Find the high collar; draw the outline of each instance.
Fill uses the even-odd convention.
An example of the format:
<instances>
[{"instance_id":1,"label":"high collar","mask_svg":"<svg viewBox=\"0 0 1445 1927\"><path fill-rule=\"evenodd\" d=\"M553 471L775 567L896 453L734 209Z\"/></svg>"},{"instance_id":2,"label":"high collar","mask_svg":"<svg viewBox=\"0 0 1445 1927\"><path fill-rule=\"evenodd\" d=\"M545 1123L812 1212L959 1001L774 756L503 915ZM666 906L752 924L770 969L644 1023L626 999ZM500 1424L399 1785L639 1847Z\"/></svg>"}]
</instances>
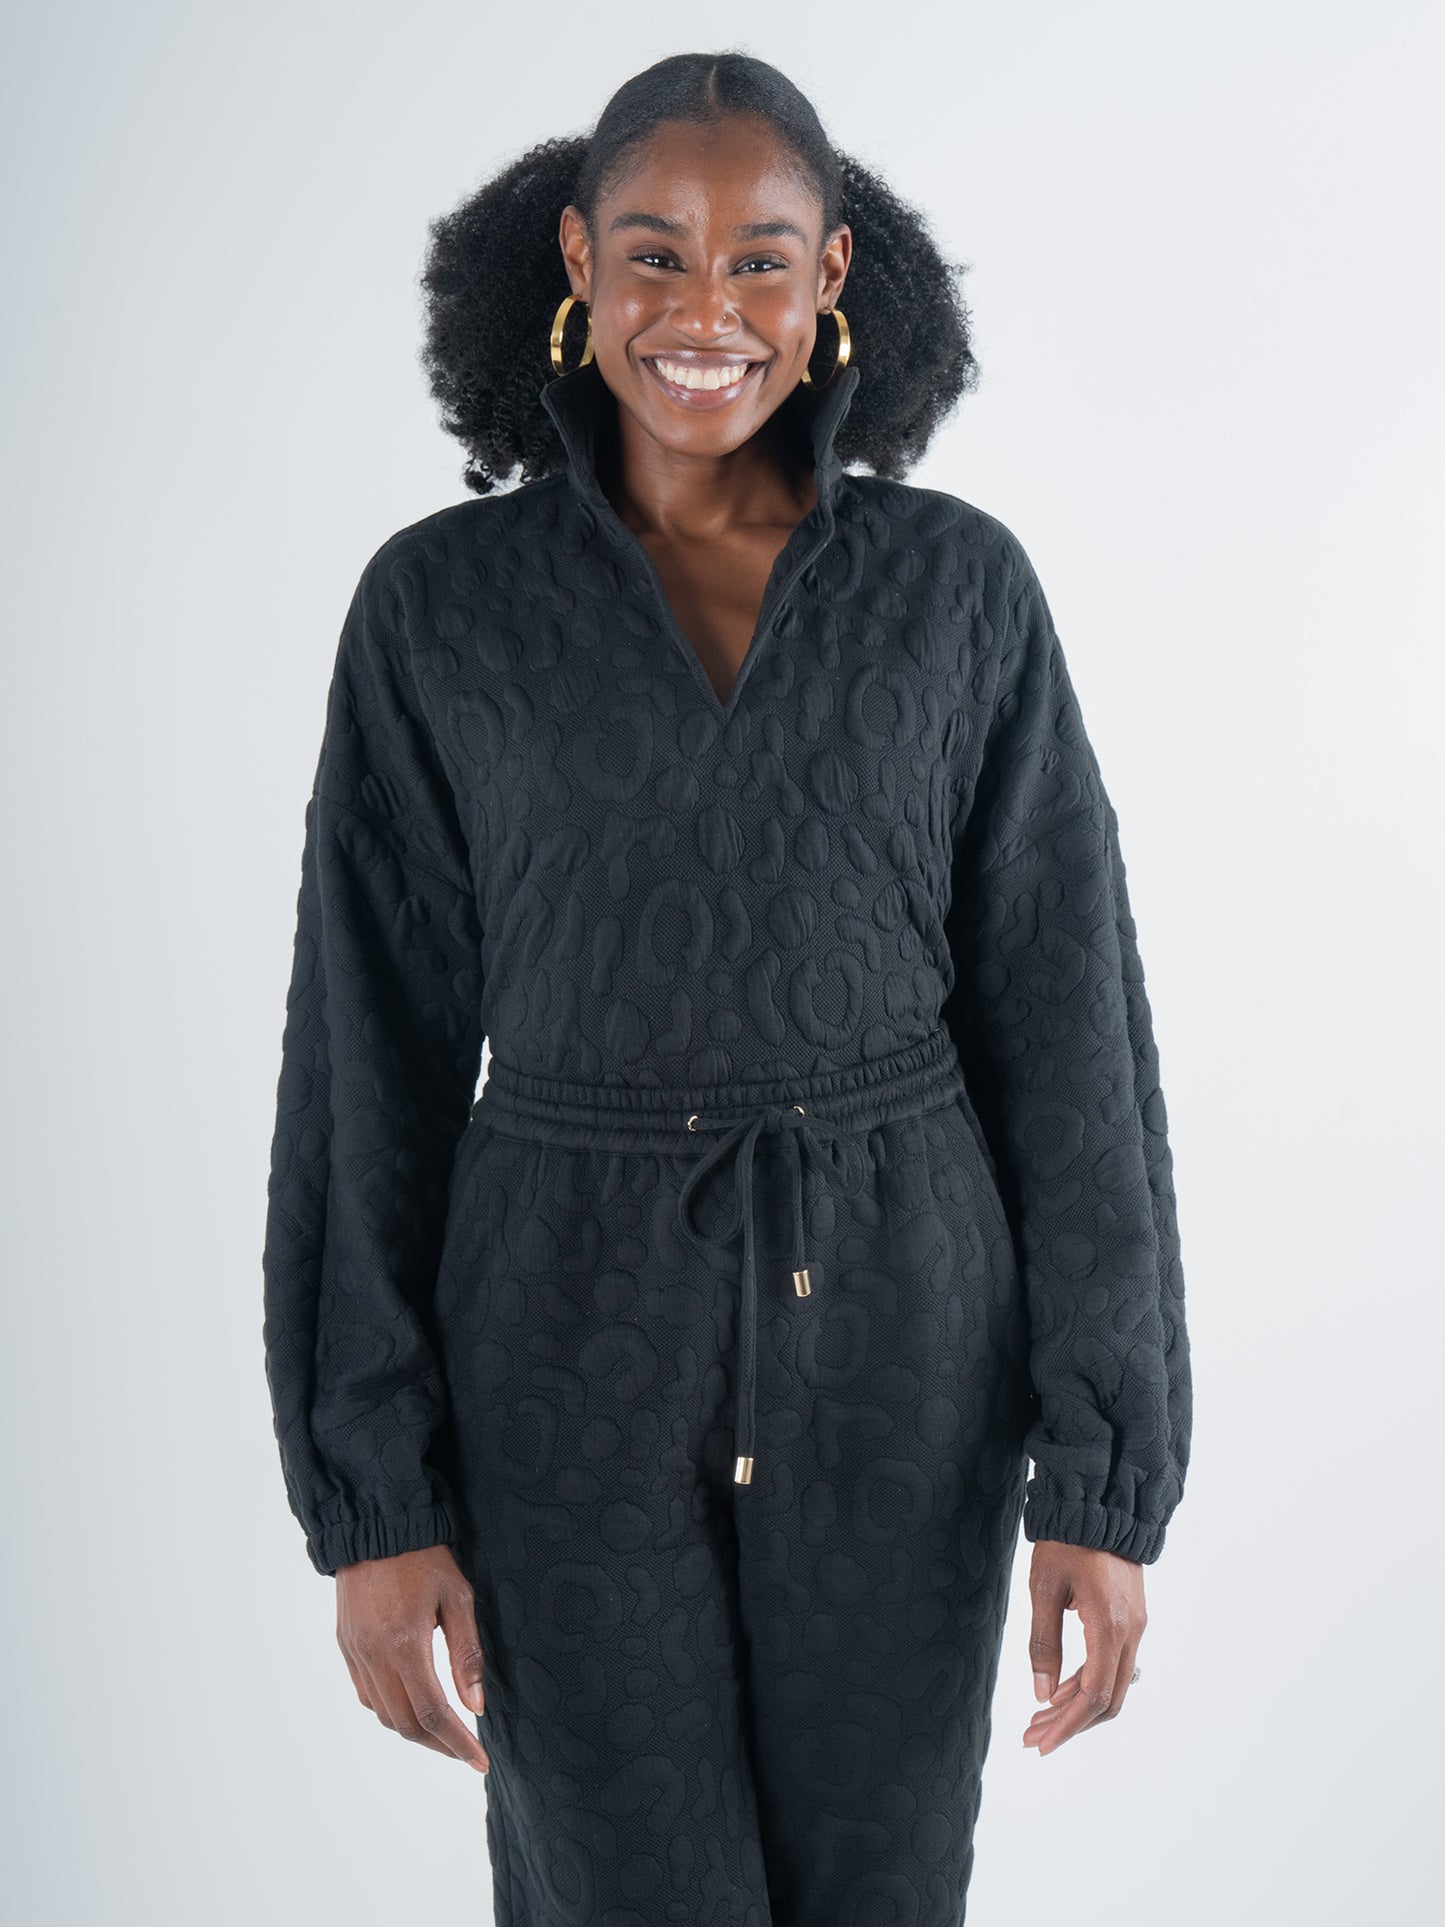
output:
<instances>
[{"instance_id":1,"label":"high collar","mask_svg":"<svg viewBox=\"0 0 1445 1927\"><path fill-rule=\"evenodd\" d=\"M568 477L580 494L597 508L610 506L598 480L597 458L602 435L615 424L616 402L594 360L547 382L538 395L566 450ZM849 363L823 386L799 384L780 406L799 427L812 454L813 474L819 500L831 525L834 493L846 470L836 454L836 439L860 379L860 366Z\"/></svg>"}]
</instances>

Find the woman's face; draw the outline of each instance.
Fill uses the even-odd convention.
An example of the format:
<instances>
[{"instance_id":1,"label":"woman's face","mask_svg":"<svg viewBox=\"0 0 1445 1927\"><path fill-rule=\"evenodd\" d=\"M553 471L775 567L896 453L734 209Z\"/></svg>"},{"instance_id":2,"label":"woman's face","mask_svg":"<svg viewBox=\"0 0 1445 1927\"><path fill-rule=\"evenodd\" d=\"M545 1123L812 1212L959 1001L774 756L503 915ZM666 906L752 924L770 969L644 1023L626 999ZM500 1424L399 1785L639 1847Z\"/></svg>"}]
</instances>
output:
<instances>
[{"instance_id":1,"label":"woman's face","mask_svg":"<svg viewBox=\"0 0 1445 1927\"><path fill-rule=\"evenodd\" d=\"M817 310L835 305L847 271L852 235L843 225L822 245L820 204L789 150L756 117L734 117L713 125L666 123L636 155L634 169L599 202L595 250L576 207L564 210L560 237L572 293L588 303L596 362L619 405L656 441L680 452L718 455L748 440L797 385L817 342Z\"/></svg>"}]
</instances>

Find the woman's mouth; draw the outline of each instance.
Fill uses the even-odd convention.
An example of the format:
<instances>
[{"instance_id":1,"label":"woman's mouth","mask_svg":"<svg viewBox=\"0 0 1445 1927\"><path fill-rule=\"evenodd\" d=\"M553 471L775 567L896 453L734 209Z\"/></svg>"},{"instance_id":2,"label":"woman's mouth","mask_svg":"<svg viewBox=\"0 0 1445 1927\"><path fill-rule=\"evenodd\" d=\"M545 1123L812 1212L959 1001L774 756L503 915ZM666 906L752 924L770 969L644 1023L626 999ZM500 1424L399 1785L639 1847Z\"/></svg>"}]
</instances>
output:
<instances>
[{"instance_id":1,"label":"woman's mouth","mask_svg":"<svg viewBox=\"0 0 1445 1927\"><path fill-rule=\"evenodd\" d=\"M711 357L705 362L654 356L644 358L644 363L663 392L676 403L694 409L713 409L728 405L742 392L756 385L766 365L763 361L750 362L740 358Z\"/></svg>"}]
</instances>

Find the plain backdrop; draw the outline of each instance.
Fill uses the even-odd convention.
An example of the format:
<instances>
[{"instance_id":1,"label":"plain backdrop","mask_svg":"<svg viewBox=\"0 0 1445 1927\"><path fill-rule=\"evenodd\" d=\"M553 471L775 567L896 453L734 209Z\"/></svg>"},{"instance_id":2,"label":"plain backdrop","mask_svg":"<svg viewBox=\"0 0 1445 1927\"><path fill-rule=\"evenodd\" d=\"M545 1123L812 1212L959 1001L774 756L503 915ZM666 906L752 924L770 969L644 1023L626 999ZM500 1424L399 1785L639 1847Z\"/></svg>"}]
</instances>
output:
<instances>
[{"instance_id":1,"label":"plain backdrop","mask_svg":"<svg viewBox=\"0 0 1445 1927\"><path fill-rule=\"evenodd\" d=\"M736 48L774 61L811 94L831 135L921 207L965 277L982 377L910 479L956 492L1009 524L1040 571L1120 822L1171 1115L1196 1388L1194 1465L1162 1559L1148 1571L1143 1673L1120 1718L1042 1759L1020 1743L1031 1714L1026 1543L1020 1542L969 1903L970 1927L1425 1923L1438 1896L1424 1846L1439 1808L1440 1232L1441 339L1439 38L1424 4L955 4L932 11L738 4L696 29L669 7L163 3L11 9L4 50L6 908L4 1911L27 1927L491 1919L482 1778L386 1731L358 1702L334 1639L334 1584L313 1572L286 1504L262 1371L260 1246L302 829L340 621L362 565L387 534L467 494L417 363L425 225L537 139L586 131L617 84L669 51Z\"/></svg>"}]
</instances>

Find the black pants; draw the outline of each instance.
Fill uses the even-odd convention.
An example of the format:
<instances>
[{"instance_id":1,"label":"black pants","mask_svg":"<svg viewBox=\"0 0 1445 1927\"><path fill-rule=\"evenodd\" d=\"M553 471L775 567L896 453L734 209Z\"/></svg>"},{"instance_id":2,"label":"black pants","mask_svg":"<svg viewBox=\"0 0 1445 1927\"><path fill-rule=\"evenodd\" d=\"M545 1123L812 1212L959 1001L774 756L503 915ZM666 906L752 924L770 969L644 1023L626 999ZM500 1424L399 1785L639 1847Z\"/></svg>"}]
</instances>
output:
<instances>
[{"instance_id":1,"label":"black pants","mask_svg":"<svg viewBox=\"0 0 1445 1927\"><path fill-rule=\"evenodd\" d=\"M1015 1258L951 1041L942 1032L924 1044L843 1075L715 1092L588 1088L493 1064L458 1154L441 1288L453 1424L450 1459L485 1656L488 1833L498 1927L956 1927L963 1922L998 1661L1026 1479L1027 1333Z\"/></svg>"}]
</instances>

